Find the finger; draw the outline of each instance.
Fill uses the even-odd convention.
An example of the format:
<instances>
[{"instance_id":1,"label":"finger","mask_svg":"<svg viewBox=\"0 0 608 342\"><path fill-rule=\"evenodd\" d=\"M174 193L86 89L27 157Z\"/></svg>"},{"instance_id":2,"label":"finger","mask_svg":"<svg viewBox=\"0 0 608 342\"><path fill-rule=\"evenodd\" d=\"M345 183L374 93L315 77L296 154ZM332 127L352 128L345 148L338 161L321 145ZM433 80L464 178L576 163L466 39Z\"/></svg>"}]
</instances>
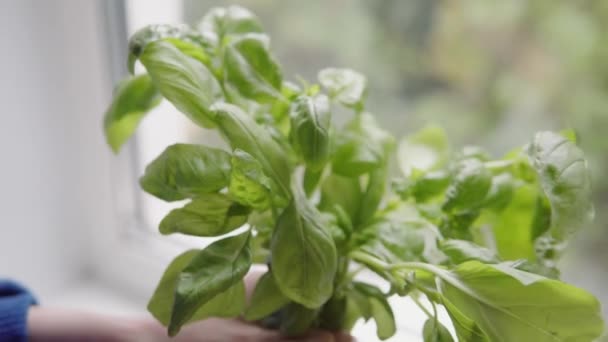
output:
<instances>
[{"instance_id":1,"label":"finger","mask_svg":"<svg viewBox=\"0 0 608 342\"><path fill-rule=\"evenodd\" d=\"M354 342L356 341L355 338L348 333L344 332L334 332L334 334L335 342Z\"/></svg>"},{"instance_id":2,"label":"finger","mask_svg":"<svg viewBox=\"0 0 608 342\"><path fill-rule=\"evenodd\" d=\"M315 331L295 339L292 339L292 341L309 342L336 342L335 338L334 340L334 336L331 332L323 331Z\"/></svg>"}]
</instances>

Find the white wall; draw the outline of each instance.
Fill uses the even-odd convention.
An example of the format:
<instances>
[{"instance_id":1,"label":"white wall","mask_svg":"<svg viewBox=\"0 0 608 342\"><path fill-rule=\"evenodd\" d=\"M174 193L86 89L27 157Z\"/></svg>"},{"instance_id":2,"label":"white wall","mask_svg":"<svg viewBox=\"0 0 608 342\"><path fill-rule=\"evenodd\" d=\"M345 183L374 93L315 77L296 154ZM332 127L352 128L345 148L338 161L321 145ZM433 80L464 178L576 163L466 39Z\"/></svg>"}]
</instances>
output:
<instances>
[{"instance_id":1,"label":"white wall","mask_svg":"<svg viewBox=\"0 0 608 342\"><path fill-rule=\"evenodd\" d=\"M11 277L22 281L35 290L43 298L60 290L74 281L91 273L91 245L87 243L96 231L112 226L109 163L111 157L104 143L101 128L101 116L110 97L108 73L104 71L107 67L100 42L100 5L95 1L63 0L46 1L26 0L0 0L0 268L0 277Z\"/></svg>"}]
</instances>

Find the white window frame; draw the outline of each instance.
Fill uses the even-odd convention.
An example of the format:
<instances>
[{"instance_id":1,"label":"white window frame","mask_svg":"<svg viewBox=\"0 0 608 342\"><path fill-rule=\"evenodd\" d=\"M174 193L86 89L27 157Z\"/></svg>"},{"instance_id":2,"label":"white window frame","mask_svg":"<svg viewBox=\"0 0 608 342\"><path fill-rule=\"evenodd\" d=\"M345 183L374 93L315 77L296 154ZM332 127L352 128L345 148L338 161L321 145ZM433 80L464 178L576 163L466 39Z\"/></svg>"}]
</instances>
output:
<instances>
[{"instance_id":1,"label":"white window frame","mask_svg":"<svg viewBox=\"0 0 608 342\"><path fill-rule=\"evenodd\" d=\"M91 237L94 241L92 247L94 270L102 281L132 297L135 301L140 302L147 300L153 291L164 269L173 257L185 249L185 246L160 236L147 226L141 214L140 190L138 183L137 132L136 136L129 140L118 155L111 157L109 162L110 176L107 183L112 191L112 201L103 212L110 212L112 217L108 221L110 226L105 230L93 232ZM128 36L126 3L133 10L133 6L147 6L157 10L156 15L166 10L167 6L174 5L173 1L120 1L100 1L101 24L102 28L100 32L107 52L106 70L109 75L107 87L109 93L117 82L127 75L126 62L126 47Z\"/></svg>"}]
</instances>

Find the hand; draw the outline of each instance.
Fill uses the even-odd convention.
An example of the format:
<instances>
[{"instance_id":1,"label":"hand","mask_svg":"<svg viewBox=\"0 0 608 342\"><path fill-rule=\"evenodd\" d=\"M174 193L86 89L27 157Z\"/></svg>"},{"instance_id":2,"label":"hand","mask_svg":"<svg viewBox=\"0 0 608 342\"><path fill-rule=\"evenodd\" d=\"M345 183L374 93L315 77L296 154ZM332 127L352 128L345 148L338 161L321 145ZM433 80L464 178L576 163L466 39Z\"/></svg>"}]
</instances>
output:
<instances>
[{"instance_id":1,"label":"hand","mask_svg":"<svg viewBox=\"0 0 608 342\"><path fill-rule=\"evenodd\" d=\"M350 335L340 332L315 331L303 336L295 338L288 338L281 335L278 331L274 330L265 329L256 325L237 319L218 319L212 318L186 326L177 337L176 342L185 342L202 341L206 342L241 341L259 342L264 341L272 342L277 341L287 341L346 342L353 341ZM251 298L255 285L266 270L264 266L256 265L252 271L246 276L245 281L247 298Z\"/></svg>"},{"instance_id":2,"label":"hand","mask_svg":"<svg viewBox=\"0 0 608 342\"><path fill-rule=\"evenodd\" d=\"M109 316L105 315L58 308L32 307L28 314L28 333L31 341L81 341L150 342L224 342L233 341L256 342L306 341L323 342L348 342L354 340L347 334L339 332L315 331L303 336L295 338L288 338L281 335L278 331L265 329L257 325L245 322L239 319L227 319L211 318L185 326L176 338L169 338L166 333L166 328L150 317L141 318ZM250 296L257 281L263 272L259 270L249 273L245 280L248 296Z\"/></svg>"},{"instance_id":3,"label":"hand","mask_svg":"<svg viewBox=\"0 0 608 342\"><path fill-rule=\"evenodd\" d=\"M167 341L178 342L220 342L233 341L256 342L279 342L283 341L318 342L348 342L353 341L351 335L341 332L315 331L303 336L289 338L281 335L278 331L266 329L251 323L245 322L239 319L226 319L212 318L190 324L184 327L177 336L172 339L166 338L166 330L155 321L150 320L142 321L142 325L139 330L148 336L147 341L163 342ZM264 267L256 265L254 269L246 276L245 281L247 298L250 298L257 282L261 276L266 271Z\"/></svg>"},{"instance_id":4,"label":"hand","mask_svg":"<svg viewBox=\"0 0 608 342\"><path fill-rule=\"evenodd\" d=\"M300 337L294 338L288 338L281 335L278 331L265 329L258 326L237 320L229 320L212 318L186 326L175 339L170 340L177 342L193 342L197 341L206 342L224 342L228 341L261 342L280 342L285 341L316 342L348 342L353 341L349 335L340 332L334 333L323 331L316 331Z\"/></svg>"}]
</instances>

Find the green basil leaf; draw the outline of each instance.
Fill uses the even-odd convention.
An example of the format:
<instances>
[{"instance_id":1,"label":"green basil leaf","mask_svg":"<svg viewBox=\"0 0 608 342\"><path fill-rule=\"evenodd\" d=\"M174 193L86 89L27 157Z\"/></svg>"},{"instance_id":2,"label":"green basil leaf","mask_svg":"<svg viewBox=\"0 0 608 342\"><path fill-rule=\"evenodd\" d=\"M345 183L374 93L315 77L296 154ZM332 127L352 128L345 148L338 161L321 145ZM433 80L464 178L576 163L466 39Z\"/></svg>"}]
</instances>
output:
<instances>
[{"instance_id":1,"label":"green basil leaf","mask_svg":"<svg viewBox=\"0 0 608 342\"><path fill-rule=\"evenodd\" d=\"M435 318L428 318L424 324L423 329L423 336L424 342L452 342L454 341L450 333L445 326L444 326Z\"/></svg>"},{"instance_id":2,"label":"green basil leaf","mask_svg":"<svg viewBox=\"0 0 608 342\"><path fill-rule=\"evenodd\" d=\"M307 166L313 171L318 171L322 169L328 161L330 152L330 131L331 117L329 109L329 103L327 97L323 95L319 95L314 97L304 96L299 97L292 103L290 111L291 126L290 137L295 151L300 154Z\"/></svg>"},{"instance_id":3,"label":"green basil leaf","mask_svg":"<svg viewBox=\"0 0 608 342\"><path fill-rule=\"evenodd\" d=\"M320 325L320 329L331 331L339 331L343 329L346 317L346 311L347 299L343 296L339 297L334 294L323 306L319 316Z\"/></svg>"},{"instance_id":4,"label":"green basil leaf","mask_svg":"<svg viewBox=\"0 0 608 342\"><path fill-rule=\"evenodd\" d=\"M443 237L448 238L466 240L473 240L473 229L471 229L474 223L478 222L480 215L480 211L476 210L468 211L456 213L449 213L442 216L438 226Z\"/></svg>"},{"instance_id":5,"label":"green basil leaf","mask_svg":"<svg viewBox=\"0 0 608 342\"><path fill-rule=\"evenodd\" d=\"M319 206L320 209L327 212L335 212L336 206L339 206L347 215L351 223L356 220L358 215L361 201L363 194L360 188L360 184L359 179L355 178L339 176L340 175L331 174L323 179L321 187L321 198Z\"/></svg>"},{"instance_id":6,"label":"green basil leaf","mask_svg":"<svg viewBox=\"0 0 608 342\"><path fill-rule=\"evenodd\" d=\"M289 303L289 299L281 293L273 277L271 272L266 272L259 280L255 288L249 305L245 313L244 318L249 321L255 321L267 317Z\"/></svg>"},{"instance_id":7,"label":"green basil leaf","mask_svg":"<svg viewBox=\"0 0 608 342\"><path fill-rule=\"evenodd\" d=\"M456 159L458 160L473 159L477 159L483 162L490 161L491 157L488 151L478 146L465 146L462 150L456 153Z\"/></svg>"},{"instance_id":8,"label":"green basil leaf","mask_svg":"<svg viewBox=\"0 0 608 342\"><path fill-rule=\"evenodd\" d=\"M532 223L531 236L531 240L535 240L549 230L551 226L551 206L549 201L545 195L539 194L536 199L536 206L534 212L534 217Z\"/></svg>"},{"instance_id":9,"label":"green basil leaf","mask_svg":"<svg viewBox=\"0 0 608 342\"><path fill-rule=\"evenodd\" d=\"M332 160L332 169L334 173L350 177L362 175L382 166L387 162L388 156L394 145L394 138L387 132L381 129L371 114L363 113L354 118L336 138L336 148Z\"/></svg>"},{"instance_id":10,"label":"green basil leaf","mask_svg":"<svg viewBox=\"0 0 608 342\"><path fill-rule=\"evenodd\" d=\"M165 326L169 324L172 309L174 301L174 295L179 275L182 271L200 251L198 250L189 250L176 257L170 264L165 271L155 291L148 304L148 310L159 322ZM245 301L245 289L244 284L242 281L217 295L203 306L197 310L189 322L200 320L209 317L236 317L242 313Z\"/></svg>"},{"instance_id":11,"label":"green basil leaf","mask_svg":"<svg viewBox=\"0 0 608 342\"><path fill-rule=\"evenodd\" d=\"M514 191L515 186L513 177L508 173L500 173L492 178L491 186L483 203L484 207L491 208L498 210L502 210L509 204L513 197Z\"/></svg>"},{"instance_id":12,"label":"green basil leaf","mask_svg":"<svg viewBox=\"0 0 608 342\"><path fill-rule=\"evenodd\" d=\"M311 309L297 303L290 303L285 308L283 315L283 319L280 326L280 332L288 336L294 336L301 335L317 327L318 323L317 319L319 313L319 309Z\"/></svg>"},{"instance_id":13,"label":"green basil leaf","mask_svg":"<svg viewBox=\"0 0 608 342\"><path fill-rule=\"evenodd\" d=\"M278 196L288 199L291 192L289 188L292 166L288 159L284 150L272 137L267 130L256 122L239 108L233 105L222 103L217 103L212 108L218 128L234 150L239 149L245 151L257 160L262 166L265 175L269 177L275 181L280 188L277 192Z\"/></svg>"},{"instance_id":14,"label":"green basil leaf","mask_svg":"<svg viewBox=\"0 0 608 342\"><path fill-rule=\"evenodd\" d=\"M277 190L278 186L268 177L264 173L262 165L252 156L246 152L236 148L231 159L232 165L232 170L229 187L229 192L238 202L258 210L264 210L269 208L271 203L273 193Z\"/></svg>"},{"instance_id":15,"label":"green basil leaf","mask_svg":"<svg viewBox=\"0 0 608 342\"><path fill-rule=\"evenodd\" d=\"M397 156L401 170L405 176L410 176L413 170L427 171L435 169L445 163L448 149L448 142L444 130L439 127L433 126L429 126L403 139L399 144L397 151Z\"/></svg>"},{"instance_id":16,"label":"green basil leaf","mask_svg":"<svg viewBox=\"0 0 608 342\"><path fill-rule=\"evenodd\" d=\"M359 319L363 317L357 306L355 302L349 297L347 297L347 302L344 315L345 315L342 330L347 331L351 331Z\"/></svg>"},{"instance_id":17,"label":"green basil leaf","mask_svg":"<svg viewBox=\"0 0 608 342\"><path fill-rule=\"evenodd\" d=\"M332 238L336 247L338 254L346 253L348 238L351 232L350 228L345 228L336 216L336 215L324 212L321 212L321 220L324 224Z\"/></svg>"},{"instance_id":18,"label":"green basil leaf","mask_svg":"<svg viewBox=\"0 0 608 342\"><path fill-rule=\"evenodd\" d=\"M246 290L244 281L240 280L226 290L218 294L197 310L189 322L199 321L210 317L231 318L236 318L242 315L246 306Z\"/></svg>"},{"instance_id":19,"label":"green basil leaf","mask_svg":"<svg viewBox=\"0 0 608 342\"><path fill-rule=\"evenodd\" d=\"M248 216L250 209L238 203L236 203L223 194L217 193L199 195L182 208L172 210L168 215L164 217L160 224L159 229L162 234L180 233L189 235L207 237L213 237L223 235L236 229L244 225L247 221Z\"/></svg>"},{"instance_id":20,"label":"green basil leaf","mask_svg":"<svg viewBox=\"0 0 608 342\"><path fill-rule=\"evenodd\" d=\"M114 93L112 102L106 111L104 119L104 128L107 142L115 153L119 151L122 145L131 137L141 120L148 112L159 104L162 99L159 92L153 85L149 76L144 74L124 79L117 87Z\"/></svg>"},{"instance_id":21,"label":"green basil leaf","mask_svg":"<svg viewBox=\"0 0 608 342\"><path fill-rule=\"evenodd\" d=\"M336 100L345 106L354 108L359 111L363 108L367 92L367 80L362 74L350 69L327 68L320 71L318 75L318 79L320 83L327 91L332 99Z\"/></svg>"},{"instance_id":22,"label":"green basil leaf","mask_svg":"<svg viewBox=\"0 0 608 342\"><path fill-rule=\"evenodd\" d=\"M590 341L600 336L603 330L603 324L599 301L585 291L561 282L514 269L504 264L488 265L475 261L470 261L460 265L452 272L445 271L440 274L440 293L467 318L477 323L491 341Z\"/></svg>"},{"instance_id":23,"label":"green basil leaf","mask_svg":"<svg viewBox=\"0 0 608 342\"><path fill-rule=\"evenodd\" d=\"M376 287L365 283L357 282L353 282L354 287L363 294L366 295L369 302L372 316L376 323L378 338L382 340L388 339L394 335L396 331L396 325L394 315L391 307L387 300L386 295Z\"/></svg>"},{"instance_id":24,"label":"green basil leaf","mask_svg":"<svg viewBox=\"0 0 608 342\"><path fill-rule=\"evenodd\" d=\"M441 298L442 303L445 307L450 317L455 329L458 340L460 342L464 341L469 342L491 342L476 322L466 316L453 304L445 298Z\"/></svg>"},{"instance_id":25,"label":"green basil leaf","mask_svg":"<svg viewBox=\"0 0 608 342\"><path fill-rule=\"evenodd\" d=\"M380 167L374 170L369 173L368 183L364 192L361 198L358 214L354 223L363 225L374 216L383 198L386 189L387 173L387 168L386 167Z\"/></svg>"},{"instance_id":26,"label":"green basil leaf","mask_svg":"<svg viewBox=\"0 0 608 342\"><path fill-rule=\"evenodd\" d=\"M149 301L147 308L150 313L161 323L165 326L169 325L174 299L174 294L179 275L182 271L201 250L189 250L176 257L168 266L164 272L159 283L156 288L153 295Z\"/></svg>"},{"instance_id":27,"label":"green basil leaf","mask_svg":"<svg viewBox=\"0 0 608 342\"><path fill-rule=\"evenodd\" d=\"M492 175L484 166L482 162L476 159L468 159L460 161L457 166L456 171L451 183L446 192L446 198L443 207L445 211L460 212L466 212L478 208L484 201L491 187L492 181Z\"/></svg>"},{"instance_id":28,"label":"green basil leaf","mask_svg":"<svg viewBox=\"0 0 608 342\"><path fill-rule=\"evenodd\" d=\"M153 161L146 168L145 173L140 179L140 185L147 192L166 201L174 201L194 197L201 194L215 192L227 186L229 181L231 167L229 154L222 150L199 145L181 144L175 144L168 147Z\"/></svg>"},{"instance_id":29,"label":"green basil leaf","mask_svg":"<svg viewBox=\"0 0 608 342\"><path fill-rule=\"evenodd\" d=\"M334 242L318 210L309 203L299 186L294 182L293 187L294 197L289 205L278 218L271 244L272 259L271 268L276 281L282 293L292 300L309 308L318 308L330 298L333 293L333 283L337 268L337 254Z\"/></svg>"},{"instance_id":30,"label":"green basil leaf","mask_svg":"<svg viewBox=\"0 0 608 342\"><path fill-rule=\"evenodd\" d=\"M437 243L440 236L438 229L433 224L421 217L416 213L411 213L408 207L404 206L399 207L386 213L382 216L377 218L374 223L364 229L374 233L374 238L368 240L361 248L365 251L388 262L423 261L434 263L439 263L445 259L445 255L439 250Z\"/></svg>"},{"instance_id":31,"label":"green basil leaf","mask_svg":"<svg viewBox=\"0 0 608 342\"><path fill-rule=\"evenodd\" d=\"M164 97L172 103L176 108L187 116L194 122L205 127L215 127L208 109L213 102L223 97L223 93L220 85L212 73L202 64L182 52L168 41L156 41L147 44L143 52L140 56L140 60L150 75L155 85Z\"/></svg>"},{"instance_id":32,"label":"green basil leaf","mask_svg":"<svg viewBox=\"0 0 608 342\"><path fill-rule=\"evenodd\" d=\"M211 58L203 47L199 45L186 41L175 38L167 38L163 40L170 43L180 50L184 54L197 60L202 63L206 66L210 68L211 66Z\"/></svg>"},{"instance_id":33,"label":"green basil leaf","mask_svg":"<svg viewBox=\"0 0 608 342\"><path fill-rule=\"evenodd\" d=\"M213 46L219 46L223 39L229 35L239 35L249 33L261 33L263 30L258 18L251 12L245 8L237 5L233 5L226 7L216 7L209 10L198 25L199 30L205 39Z\"/></svg>"},{"instance_id":34,"label":"green basil leaf","mask_svg":"<svg viewBox=\"0 0 608 342\"><path fill-rule=\"evenodd\" d=\"M367 322L372 316L372 310L370 302L366 294L360 290L357 286L353 286L351 291L349 291L348 295L351 300L356 307L361 317Z\"/></svg>"},{"instance_id":35,"label":"green basil leaf","mask_svg":"<svg viewBox=\"0 0 608 342\"><path fill-rule=\"evenodd\" d=\"M432 171L425 174L421 177L415 180L415 182L412 188L412 194L417 202L426 202L440 194L449 186L451 179L451 175L445 171Z\"/></svg>"},{"instance_id":36,"label":"green basil leaf","mask_svg":"<svg viewBox=\"0 0 608 342\"><path fill-rule=\"evenodd\" d=\"M184 324L188 322L196 313L199 309L208 303L215 297L241 281L251 266L250 233L246 232L241 234L225 238L213 243L203 250L196 254L179 275L175 292L175 300L169 325L168 332L170 336L175 336Z\"/></svg>"},{"instance_id":37,"label":"green basil leaf","mask_svg":"<svg viewBox=\"0 0 608 342\"><path fill-rule=\"evenodd\" d=\"M453 264L459 264L471 260L475 260L490 264L499 262L499 259L495 252L487 248L478 245L472 242L464 240L449 239L441 242L440 248L448 257Z\"/></svg>"},{"instance_id":38,"label":"green basil leaf","mask_svg":"<svg viewBox=\"0 0 608 342\"><path fill-rule=\"evenodd\" d=\"M159 25L149 25L139 30L133 34L129 41L129 58L128 69L132 74L134 71L135 63L145 49L148 44L154 42L163 40L171 43L177 48L185 54L200 61L205 64L209 63L210 58L204 48L205 44L203 36L188 26L186 25L173 25L161 24Z\"/></svg>"},{"instance_id":39,"label":"green basil leaf","mask_svg":"<svg viewBox=\"0 0 608 342\"><path fill-rule=\"evenodd\" d=\"M313 171L307 167L304 171L303 181L303 185L305 192L307 196L311 196L317 187L323 175L323 169L317 171Z\"/></svg>"},{"instance_id":40,"label":"green basil leaf","mask_svg":"<svg viewBox=\"0 0 608 342\"><path fill-rule=\"evenodd\" d=\"M591 190L589 169L583 153L572 141L558 134L550 132L541 132L536 134L526 151L534 168L538 175L541 186L551 205L551 226L549 232L552 238L561 241L570 236L586 223L592 219L594 211L591 200Z\"/></svg>"},{"instance_id":41,"label":"green basil leaf","mask_svg":"<svg viewBox=\"0 0 608 342\"><path fill-rule=\"evenodd\" d=\"M229 43L224 52L224 72L225 80L240 93L243 97L263 103L270 103L278 100L282 101L281 89L282 83L282 75L279 66L267 48L267 36L256 34L250 34L233 40Z\"/></svg>"},{"instance_id":42,"label":"green basil leaf","mask_svg":"<svg viewBox=\"0 0 608 342\"><path fill-rule=\"evenodd\" d=\"M536 208L536 202L539 195L536 185L529 184L521 186L514 191L512 200L501 212L489 211L483 211L476 224L480 226L487 225L491 227L494 234L497 250L501 258L505 260L526 259L534 259L534 243L532 235L532 227L534 220Z\"/></svg>"}]
</instances>

